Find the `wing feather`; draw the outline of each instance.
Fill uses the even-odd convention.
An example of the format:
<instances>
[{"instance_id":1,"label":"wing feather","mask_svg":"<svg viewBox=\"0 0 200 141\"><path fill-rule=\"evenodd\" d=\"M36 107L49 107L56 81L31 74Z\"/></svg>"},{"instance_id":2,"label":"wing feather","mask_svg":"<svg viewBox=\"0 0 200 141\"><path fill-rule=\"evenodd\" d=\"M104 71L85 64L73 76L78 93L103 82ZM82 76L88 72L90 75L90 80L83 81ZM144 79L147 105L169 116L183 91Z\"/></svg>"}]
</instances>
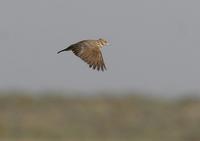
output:
<instances>
[{"instance_id":1,"label":"wing feather","mask_svg":"<svg viewBox=\"0 0 200 141\"><path fill-rule=\"evenodd\" d=\"M72 48L73 53L77 56L81 58L82 60L88 64L90 68L97 69L99 72L100 68L102 71L106 70L106 68L103 58L102 54L99 48L88 44L86 45L84 44L83 46L79 45L80 46L74 46L76 47Z\"/></svg>"}]
</instances>

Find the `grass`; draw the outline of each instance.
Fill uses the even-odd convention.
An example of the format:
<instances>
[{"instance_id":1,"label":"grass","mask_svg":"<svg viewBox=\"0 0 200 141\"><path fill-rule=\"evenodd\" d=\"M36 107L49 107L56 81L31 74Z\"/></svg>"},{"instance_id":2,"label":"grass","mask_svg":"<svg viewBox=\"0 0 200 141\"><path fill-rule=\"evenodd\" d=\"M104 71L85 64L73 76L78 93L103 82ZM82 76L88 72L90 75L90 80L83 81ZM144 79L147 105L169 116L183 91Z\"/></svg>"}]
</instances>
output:
<instances>
[{"instance_id":1,"label":"grass","mask_svg":"<svg viewBox=\"0 0 200 141\"><path fill-rule=\"evenodd\" d=\"M42 141L67 141L65 140L74 141L131 141L135 140L140 141L191 141L200 141L200 99L188 98L176 100L172 100L148 98L140 96L132 95L117 96L111 95L95 96L65 96L52 93L50 94L34 96L26 93L10 94L0 94L0 140L7 141L35 141L33 140Z\"/></svg>"}]
</instances>

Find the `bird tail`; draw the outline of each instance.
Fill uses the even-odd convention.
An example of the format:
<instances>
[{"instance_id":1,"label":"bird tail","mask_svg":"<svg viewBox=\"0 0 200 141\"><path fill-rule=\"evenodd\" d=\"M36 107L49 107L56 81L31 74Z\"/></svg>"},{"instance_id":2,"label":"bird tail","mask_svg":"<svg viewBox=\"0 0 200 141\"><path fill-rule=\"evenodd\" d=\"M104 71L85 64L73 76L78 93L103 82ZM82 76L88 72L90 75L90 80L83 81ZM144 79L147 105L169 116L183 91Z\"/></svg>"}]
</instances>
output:
<instances>
[{"instance_id":1,"label":"bird tail","mask_svg":"<svg viewBox=\"0 0 200 141\"><path fill-rule=\"evenodd\" d=\"M58 54L64 51L70 51L71 50L71 46L67 48L57 52L57 54Z\"/></svg>"}]
</instances>

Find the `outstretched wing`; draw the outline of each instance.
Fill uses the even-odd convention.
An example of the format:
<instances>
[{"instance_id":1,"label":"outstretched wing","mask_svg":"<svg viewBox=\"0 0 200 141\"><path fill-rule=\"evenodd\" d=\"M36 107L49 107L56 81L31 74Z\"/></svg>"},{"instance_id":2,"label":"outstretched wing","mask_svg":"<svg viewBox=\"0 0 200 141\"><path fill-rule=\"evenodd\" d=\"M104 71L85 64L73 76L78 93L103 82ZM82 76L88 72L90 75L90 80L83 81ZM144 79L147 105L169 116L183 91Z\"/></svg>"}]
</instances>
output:
<instances>
[{"instance_id":1,"label":"outstretched wing","mask_svg":"<svg viewBox=\"0 0 200 141\"><path fill-rule=\"evenodd\" d=\"M77 56L79 57L88 64L90 68L97 69L99 72L100 68L102 71L106 70L106 68L103 58L102 54L99 48L97 47L85 45L81 46L77 46L73 48L72 49L73 53Z\"/></svg>"}]
</instances>

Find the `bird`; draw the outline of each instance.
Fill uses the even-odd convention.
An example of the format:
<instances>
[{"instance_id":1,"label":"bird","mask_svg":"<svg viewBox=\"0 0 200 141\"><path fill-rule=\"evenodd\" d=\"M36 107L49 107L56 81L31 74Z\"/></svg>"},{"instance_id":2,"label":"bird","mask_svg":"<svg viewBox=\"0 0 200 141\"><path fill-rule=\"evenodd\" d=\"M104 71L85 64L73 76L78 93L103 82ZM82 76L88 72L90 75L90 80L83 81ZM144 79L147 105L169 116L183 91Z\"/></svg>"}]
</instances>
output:
<instances>
[{"instance_id":1,"label":"bird","mask_svg":"<svg viewBox=\"0 0 200 141\"><path fill-rule=\"evenodd\" d=\"M90 66L89 67L95 70L99 70L103 71L107 69L105 64L104 61L103 56L100 49L105 46L109 45L108 41L104 39L100 38L96 40L93 39L83 40L73 44L64 49L57 52L57 54L58 54L65 51L72 51L72 52L86 63Z\"/></svg>"}]
</instances>

